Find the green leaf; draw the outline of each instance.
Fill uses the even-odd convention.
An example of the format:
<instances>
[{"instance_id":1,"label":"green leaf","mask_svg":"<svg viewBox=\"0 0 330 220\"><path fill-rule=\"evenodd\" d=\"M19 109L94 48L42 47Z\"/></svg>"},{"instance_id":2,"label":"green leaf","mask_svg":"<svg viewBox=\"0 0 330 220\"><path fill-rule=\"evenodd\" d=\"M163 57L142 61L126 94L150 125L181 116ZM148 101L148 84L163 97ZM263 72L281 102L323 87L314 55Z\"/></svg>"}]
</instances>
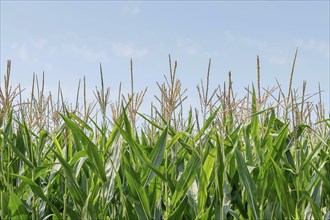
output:
<instances>
[{"instance_id":1,"label":"green leaf","mask_svg":"<svg viewBox=\"0 0 330 220\"><path fill-rule=\"evenodd\" d=\"M106 182L106 178L105 169L103 162L99 153L97 147L85 134L72 120L65 116L61 114L60 114L63 119L68 126L72 131L72 132L78 136L84 147L89 157L96 168L96 172L100 177L102 181L102 182Z\"/></svg>"},{"instance_id":2,"label":"green leaf","mask_svg":"<svg viewBox=\"0 0 330 220\"><path fill-rule=\"evenodd\" d=\"M123 115L125 130L128 135L133 139L133 134L132 127L126 113L126 110L124 110L122 114Z\"/></svg>"},{"instance_id":3,"label":"green leaf","mask_svg":"<svg viewBox=\"0 0 330 220\"><path fill-rule=\"evenodd\" d=\"M198 155L199 154L193 153L189 160L188 165L187 163L186 168L182 174L175 188L175 189L171 202L171 204L174 208L180 200L182 196L186 194L187 191L193 182L198 170L200 169L200 159Z\"/></svg>"},{"instance_id":4,"label":"green leaf","mask_svg":"<svg viewBox=\"0 0 330 220\"><path fill-rule=\"evenodd\" d=\"M254 86L252 88L253 92L252 93L252 110L251 129L251 135L253 139L255 146L257 155L259 159L259 163L262 164L263 160L262 159L262 154L260 148L261 144L259 130L258 115L259 115L257 111L257 101L256 94Z\"/></svg>"},{"instance_id":5,"label":"green leaf","mask_svg":"<svg viewBox=\"0 0 330 220\"><path fill-rule=\"evenodd\" d=\"M203 212L204 207L206 202L208 193L207 191L207 187L209 183L211 175L213 170L216 153L216 148L213 148L208 154L207 158L206 158L202 168L202 172L198 175L200 176L199 178L198 197L198 208L199 212Z\"/></svg>"},{"instance_id":6,"label":"green leaf","mask_svg":"<svg viewBox=\"0 0 330 220\"><path fill-rule=\"evenodd\" d=\"M146 116L140 113L136 113L139 115L146 121L156 128L162 130L163 130L165 129L156 123L147 118Z\"/></svg>"},{"instance_id":7,"label":"green leaf","mask_svg":"<svg viewBox=\"0 0 330 220\"><path fill-rule=\"evenodd\" d=\"M306 197L309 202L312 208L312 212L314 220L315 219L322 219L321 210L317 205L315 202L315 200L313 200L305 190L302 190L303 194Z\"/></svg>"},{"instance_id":8,"label":"green leaf","mask_svg":"<svg viewBox=\"0 0 330 220\"><path fill-rule=\"evenodd\" d=\"M35 167L32 163L26 156L22 154L20 150L15 146L15 143L14 145L10 139L8 141L9 145L10 143L11 148L20 159L25 162L26 165L30 167L28 168L34 169Z\"/></svg>"},{"instance_id":9,"label":"green leaf","mask_svg":"<svg viewBox=\"0 0 330 220\"><path fill-rule=\"evenodd\" d=\"M180 203L176 209L170 214L168 218L169 220L173 220L182 219L183 214L188 202L188 198L189 197L185 196Z\"/></svg>"},{"instance_id":10,"label":"green leaf","mask_svg":"<svg viewBox=\"0 0 330 220\"><path fill-rule=\"evenodd\" d=\"M199 131L197 135L195 135L194 140L196 142L198 141L199 137L201 137L204 133L209 127L211 123L214 119L216 117L217 113L220 109L220 107L218 107L209 117L205 122L203 125L203 126L200 131Z\"/></svg>"},{"instance_id":11,"label":"green leaf","mask_svg":"<svg viewBox=\"0 0 330 220\"><path fill-rule=\"evenodd\" d=\"M267 129L262 139L261 147L264 147L269 139L271 139L271 137L270 132L272 128L275 121L275 112L273 108L271 110L271 114L267 125Z\"/></svg>"},{"instance_id":12,"label":"green leaf","mask_svg":"<svg viewBox=\"0 0 330 220\"><path fill-rule=\"evenodd\" d=\"M168 131L168 127L166 127L163 132L158 139L151 153L151 160L154 167L158 168L161 164L163 160L165 148L166 146L166 139ZM148 185L149 183L152 179L155 173L151 170L147 173L147 177L144 186Z\"/></svg>"},{"instance_id":13,"label":"green leaf","mask_svg":"<svg viewBox=\"0 0 330 220\"><path fill-rule=\"evenodd\" d=\"M129 146L142 163L145 163L148 167L154 171L157 176L158 176L163 180L169 183L169 184L172 190L174 188L173 184L165 178L165 177L160 171L157 167L155 167L139 146L122 128L118 126L118 128L123 138L125 139Z\"/></svg>"},{"instance_id":14,"label":"green leaf","mask_svg":"<svg viewBox=\"0 0 330 220\"><path fill-rule=\"evenodd\" d=\"M62 219L62 217L60 213L56 207L50 202L44 194L41 188L34 182L30 179L26 177L21 175L13 174L15 176L20 178L23 182L28 184L33 192L33 193L39 197L49 205L57 218L60 219Z\"/></svg>"},{"instance_id":15,"label":"green leaf","mask_svg":"<svg viewBox=\"0 0 330 220\"><path fill-rule=\"evenodd\" d=\"M168 149L172 146L184 136L184 132L179 132L175 134L171 139L171 140L166 147L166 149Z\"/></svg>"},{"instance_id":16,"label":"green leaf","mask_svg":"<svg viewBox=\"0 0 330 220\"><path fill-rule=\"evenodd\" d=\"M279 197L281 207L283 211L284 215L290 216L290 213L294 213L295 211L294 205L292 201L292 196L289 194L291 194L289 190L287 179L285 177L283 169L281 169L275 161L271 157L271 161L275 170L274 170L276 174L276 178L274 178L275 187L276 189L278 199Z\"/></svg>"},{"instance_id":17,"label":"green leaf","mask_svg":"<svg viewBox=\"0 0 330 220\"><path fill-rule=\"evenodd\" d=\"M137 212L140 215L140 219L151 219L151 214L149 202L145 189L140 182L140 180L131 166L128 159L126 155L122 158L124 158L124 168L126 172L127 181L132 191L135 195L137 195L140 205L139 207L135 207L138 209Z\"/></svg>"},{"instance_id":18,"label":"green leaf","mask_svg":"<svg viewBox=\"0 0 330 220\"><path fill-rule=\"evenodd\" d=\"M80 188L74 175L73 176L74 173L71 167L70 166L61 155L54 151L53 151L55 155L60 162L64 170L65 176L67 178L68 188L72 197L81 207L83 206L87 196L85 194Z\"/></svg>"},{"instance_id":19,"label":"green leaf","mask_svg":"<svg viewBox=\"0 0 330 220\"><path fill-rule=\"evenodd\" d=\"M12 191L10 193L9 204L9 208L11 212L11 219L19 220L28 219L28 213L20 198Z\"/></svg>"},{"instance_id":20,"label":"green leaf","mask_svg":"<svg viewBox=\"0 0 330 220\"><path fill-rule=\"evenodd\" d=\"M237 170L241 179L242 182L247 192L248 196L248 202L252 209L254 218L257 219L259 218L259 211L255 198L256 198L255 195L256 192L255 185L250 175L242 155L240 151L236 147L235 153L237 164Z\"/></svg>"}]
</instances>

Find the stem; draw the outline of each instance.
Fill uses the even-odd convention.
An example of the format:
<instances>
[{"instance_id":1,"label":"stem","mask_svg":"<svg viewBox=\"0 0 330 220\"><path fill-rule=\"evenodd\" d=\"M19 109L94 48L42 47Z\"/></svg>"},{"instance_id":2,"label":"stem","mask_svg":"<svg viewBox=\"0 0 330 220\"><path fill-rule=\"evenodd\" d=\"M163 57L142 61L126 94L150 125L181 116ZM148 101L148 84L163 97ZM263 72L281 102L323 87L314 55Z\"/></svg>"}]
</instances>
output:
<instances>
[{"instance_id":1,"label":"stem","mask_svg":"<svg viewBox=\"0 0 330 220\"><path fill-rule=\"evenodd\" d=\"M105 219L106 215L106 210L107 212L106 205L106 198L105 200L106 194L106 184L104 183L102 183L102 191L103 195L102 200L103 216Z\"/></svg>"},{"instance_id":2,"label":"stem","mask_svg":"<svg viewBox=\"0 0 330 220\"><path fill-rule=\"evenodd\" d=\"M67 179L65 179L65 187L64 198L64 202L63 215L63 219L66 220L67 206Z\"/></svg>"},{"instance_id":3,"label":"stem","mask_svg":"<svg viewBox=\"0 0 330 220\"><path fill-rule=\"evenodd\" d=\"M3 149L1 149L0 154L0 173L1 185L2 185L3 181L2 180L4 172L3 171ZM1 210L2 210L4 210L4 202L3 195L3 191L1 188L0 198ZM4 215L3 211L2 212L2 213L0 217L3 219L4 217ZM5 187L3 186L1 186L1 187Z\"/></svg>"},{"instance_id":4,"label":"stem","mask_svg":"<svg viewBox=\"0 0 330 220\"><path fill-rule=\"evenodd\" d=\"M33 192L32 199L32 220L36 220L37 219L35 207L35 196ZM34 181L34 170L32 170L32 181Z\"/></svg>"},{"instance_id":5,"label":"stem","mask_svg":"<svg viewBox=\"0 0 330 220\"><path fill-rule=\"evenodd\" d=\"M64 186L64 190L65 190L63 198L64 202L63 213L63 219L66 220L67 206L67 199L68 189L67 184L68 186L67 178L65 178ZM65 147L66 145L65 154L65 159L69 164L69 160L71 157L69 147L70 149L69 143L72 143L68 141L69 137L69 133L67 129L65 131Z\"/></svg>"},{"instance_id":6,"label":"stem","mask_svg":"<svg viewBox=\"0 0 330 220\"><path fill-rule=\"evenodd\" d=\"M168 185L166 181L165 183L165 205L166 203L165 211L165 215L164 219L167 220L169 216L169 208L168 193ZM167 150L165 150L165 177L167 180L168 161L168 159Z\"/></svg>"}]
</instances>

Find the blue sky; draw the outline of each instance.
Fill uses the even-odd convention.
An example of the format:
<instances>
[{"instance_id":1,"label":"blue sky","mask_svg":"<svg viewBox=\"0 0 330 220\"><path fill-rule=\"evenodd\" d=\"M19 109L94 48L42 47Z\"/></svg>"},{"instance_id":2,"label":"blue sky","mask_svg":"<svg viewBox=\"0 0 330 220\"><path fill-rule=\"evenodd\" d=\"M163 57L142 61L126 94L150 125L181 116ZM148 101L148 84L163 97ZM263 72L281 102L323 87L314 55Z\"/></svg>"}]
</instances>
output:
<instances>
[{"instance_id":1,"label":"blue sky","mask_svg":"<svg viewBox=\"0 0 330 220\"><path fill-rule=\"evenodd\" d=\"M1 1L1 74L5 74L7 58L12 60L12 84L19 83L28 90L31 86L33 71L40 77L45 70L47 89L54 91L60 79L65 94L68 100L73 100L79 80L86 76L89 96L90 100L94 96L92 90L99 85L99 63L102 63L106 85L111 87L112 100L116 99L120 80L126 93L130 87L130 75L129 59L133 59L134 67L135 87L137 91L149 86L144 108L148 108L150 102L155 100L152 96L160 94L155 83L164 81L163 75L168 73L168 53L178 62L177 76L181 79L183 87L187 88L189 97L187 104L197 105L198 98L196 84L206 76L208 59L212 58L211 77L211 88L223 83L227 79L228 71L232 72L234 90L239 96L245 92L244 88L256 81L256 55L260 55L261 73L261 86L266 87L276 85L275 78L281 83L284 89L287 88L295 49L299 47L293 85L297 88L302 88L303 79L307 81L307 92L317 92L319 81L323 90L323 97L329 110L329 1L236 1L232 2L172 1L153 2L145 1L118 2L102 1L96 2L78 1Z\"/></svg>"}]
</instances>

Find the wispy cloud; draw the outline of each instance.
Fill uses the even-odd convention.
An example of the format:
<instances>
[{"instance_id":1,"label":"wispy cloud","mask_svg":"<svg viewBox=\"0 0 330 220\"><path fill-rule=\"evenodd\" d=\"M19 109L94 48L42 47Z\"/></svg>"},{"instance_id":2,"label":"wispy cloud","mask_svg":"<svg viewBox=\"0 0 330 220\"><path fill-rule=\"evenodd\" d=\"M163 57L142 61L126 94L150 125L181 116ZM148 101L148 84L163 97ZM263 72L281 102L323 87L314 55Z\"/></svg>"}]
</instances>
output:
<instances>
[{"instance_id":1,"label":"wispy cloud","mask_svg":"<svg viewBox=\"0 0 330 220\"><path fill-rule=\"evenodd\" d=\"M44 69L46 72L54 70L54 68L53 64L49 63L48 63L46 64L45 65L45 69Z\"/></svg>"},{"instance_id":2,"label":"wispy cloud","mask_svg":"<svg viewBox=\"0 0 330 220\"><path fill-rule=\"evenodd\" d=\"M268 61L269 61L270 64L277 65L283 65L287 63L287 58L283 56L271 56Z\"/></svg>"},{"instance_id":3,"label":"wispy cloud","mask_svg":"<svg viewBox=\"0 0 330 220\"><path fill-rule=\"evenodd\" d=\"M224 36L225 41L229 42L233 44L237 44L241 45L245 47L249 47L254 49L257 51L261 51L265 53L266 53L268 58L266 58L269 63L275 65L283 65L287 64L288 58L288 54L286 54L286 52L285 48L272 44L272 42L266 40L253 38L248 36L242 36L236 35L228 31L227 31Z\"/></svg>"},{"instance_id":4,"label":"wispy cloud","mask_svg":"<svg viewBox=\"0 0 330 220\"><path fill-rule=\"evenodd\" d=\"M22 46L21 44L18 50L18 56L23 60L27 60L29 58L28 49L27 51L27 46L26 44L22 44Z\"/></svg>"},{"instance_id":5,"label":"wispy cloud","mask_svg":"<svg viewBox=\"0 0 330 220\"><path fill-rule=\"evenodd\" d=\"M140 8L137 6L124 6L122 9L122 11L126 14L134 15L138 15L140 12Z\"/></svg>"},{"instance_id":6,"label":"wispy cloud","mask_svg":"<svg viewBox=\"0 0 330 220\"><path fill-rule=\"evenodd\" d=\"M319 52L325 56L325 57L329 58L330 48L329 42L327 42L323 40L317 40L312 38L308 40L304 39L296 39L296 42L300 48L303 48L311 50L315 50Z\"/></svg>"},{"instance_id":7,"label":"wispy cloud","mask_svg":"<svg viewBox=\"0 0 330 220\"><path fill-rule=\"evenodd\" d=\"M79 47L78 45L72 44L62 44L62 50L67 53L72 53L76 55L80 56L85 60L89 62L98 62L108 60L108 56L106 52L103 50L99 50L89 47L85 46Z\"/></svg>"},{"instance_id":8,"label":"wispy cloud","mask_svg":"<svg viewBox=\"0 0 330 220\"><path fill-rule=\"evenodd\" d=\"M32 63L35 67L39 66L43 70L48 72L54 70L54 65L46 59L45 58L45 52L47 53L48 48L46 46L46 41L45 39L41 39L36 41L20 42L13 42L9 45L13 51L14 52L12 56L13 59L17 58L25 62ZM43 51L42 55L35 52L38 51L36 50Z\"/></svg>"},{"instance_id":9,"label":"wispy cloud","mask_svg":"<svg viewBox=\"0 0 330 220\"><path fill-rule=\"evenodd\" d=\"M141 57L145 56L148 52L149 51L145 48L137 48L132 45L132 44L114 43L112 45L112 49L114 52L116 54L120 56L129 57Z\"/></svg>"},{"instance_id":10,"label":"wispy cloud","mask_svg":"<svg viewBox=\"0 0 330 220\"><path fill-rule=\"evenodd\" d=\"M197 52L197 47L196 43L192 40L188 38L180 38L177 40L177 44L176 44L178 48L183 50L186 54L191 55L195 55Z\"/></svg>"},{"instance_id":11,"label":"wispy cloud","mask_svg":"<svg viewBox=\"0 0 330 220\"><path fill-rule=\"evenodd\" d=\"M270 49L270 46L268 42L263 40L258 39L254 39L248 36L237 36L232 33L228 31L226 32L225 33L225 40L228 42L236 43L241 44L247 46L261 48L265 48Z\"/></svg>"},{"instance_id":12,"label":"wispy cloud","mask_svg":"<svg viewBox=\"0 0 330 220\"><path fill-rule=\"evenodd\" d=\"M33 46L40 50L44 49L46 47L47 41L46 39L41 38L37 40L32 43Z\"/></svg>"},{"instance_id":13,"label":"wispy cloud","mask_svg":"<svg viewBox=\"0 0 330 220\"><path fill-rule=\"evenodd\" d=\"M11 44L11 48L14 49L12 50L17 52L17 54L16 54L18 58L24 61L32 61L32 56L30 54L29 49L29 45L26 43L22 43L14 42Z\"/></svg>"}]
</instances>

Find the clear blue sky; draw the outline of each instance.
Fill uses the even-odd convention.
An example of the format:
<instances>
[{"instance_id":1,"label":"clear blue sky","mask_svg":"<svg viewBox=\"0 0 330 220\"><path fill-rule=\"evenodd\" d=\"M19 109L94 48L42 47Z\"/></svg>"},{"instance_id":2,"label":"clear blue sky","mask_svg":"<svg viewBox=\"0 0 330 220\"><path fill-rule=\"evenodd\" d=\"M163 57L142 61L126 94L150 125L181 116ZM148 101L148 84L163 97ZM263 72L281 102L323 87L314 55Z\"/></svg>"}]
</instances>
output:
<instances>
[{"instance_id":1,"label":"clear blue sky","mask_svg":"<svg viewBox=\"0 0 330 220\"><path fill-rule=\"evenodd\" d=\"M86 75L89 91L89 98L93 97L92 89L99 84L99 63L102 63L106 84L111 87L112 100L116 100L119 81L123 82L124 91L128 92L130 75L129 60L133 59L136 91L148 86L145 108L148 108L150 102L156 100L152 97L159 94L155 81L163 82L163 75L168 73L168 53L178 62L177 76L182 80L183 87L188 88L189 103L197 105L197 96L196 85L201 77L205 77L207 71L208 59L212 57L211 78L211 88L227 80L228 71L232 71L234 90L239 94L244 92L244 88L256 81L256 55L260 55L261 69L261 86L266 87L275 85L275 77L287 89L295 49L299 46L299 50L294 77L294 86L301 89L303 80L307 80L307 92L314 92L318 91L318 81L324 91L323 98L329 106L329 1L279 1L241 1L199 2L173 1L153 2L145 1L119 2L101 1L97 2L77 1L1 1L1 74L5 74L7 58L12 60L12 84L19 83L28 90L31 86L33 71L40 77L45 70L47 88L54 91L60 79L67 99L73 99L79 79Z\"/></svg>"}]
</instances>

